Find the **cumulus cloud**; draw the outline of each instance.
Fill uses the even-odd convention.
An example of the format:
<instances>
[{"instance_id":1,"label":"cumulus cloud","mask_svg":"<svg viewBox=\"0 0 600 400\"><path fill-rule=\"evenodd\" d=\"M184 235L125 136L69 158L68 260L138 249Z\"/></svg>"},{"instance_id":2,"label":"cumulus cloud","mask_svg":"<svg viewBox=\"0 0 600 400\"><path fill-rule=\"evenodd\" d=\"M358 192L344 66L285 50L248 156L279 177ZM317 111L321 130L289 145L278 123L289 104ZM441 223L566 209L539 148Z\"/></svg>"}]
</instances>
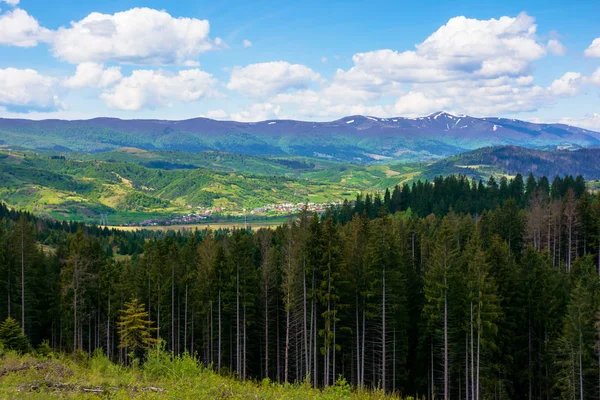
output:
<instances>
[{"instance_id":1,"label":"cumulus cloud","mask_svg":"<svg viewBox=\"0 0 600 400\"><path fill-rule=\"evenodd\" d=\"M551 93L557 96L573 96L579 92L580 84L582 80L582 74L574 72L566 72L561 78L554 80L549 89L550 93Z\"/></svg>"},{"instance_id":2,"label":"cumulus cloud","mask_svg":"<svg viewBox=\"0 0 600 400\"><path fill-rule=\"evenodd\" d=\"M531 75L527 75L529 76L523 76L519 77L516 79L516 83L521 86L528 86L532 84L534 79L535 78Z\"/></svg>"},{"instance_id":3,"label":"cumulus cloud","mask_svg":"<svg viewBox=\"0 0 600 400\"><path fill-rule=\"evenodd\" d=\"M566 48L561 42L556 39L553 39L549 40L546 46L547 49L551 54L559 56L566 54Z\"/></svg>"},{"instance_id":4,"label":"cumulus cloud","mask_svg":"<svg viewBox=\"0 0 600 400\"><path fill-rule=\"evenodd\" d=\"M78 65L74 76L68 78L63 81L63 85L67 87L74 88L92 87L93 88L107 87L116 83L122 79L120 67L111 67L105 70L103 64L87 62Z\"/></svg>"},{"instance_id":5,"label":"cumulus cloud","mask_svg":"<svg viewBox=\"0 0 600 400\"><path fill-rule=\"evenodd\" d=\"M266 102L268 103L258 103L254 104L242 111L238 113L232 113L231 116L232 120L238 121L249 122L253 122L262 121L270 119L278 119L280 116L281 106L273 104Z\"/></svg>"},{"instance_id":6,"label":"cumulus cloud","mask_svg":"<svg viewBox=\"0 0 600 400\"><path fill-rule=\"evenodd\" d=\"M393 107L393 114L402 116L413 117L425 115L437 111L445 109L452 106L452 101L448 98L435 98L429 97L423 93L419 92L412 92L412 91L398 98Z\"/></svg>"},{"instance_id":7,"label":"cumulus cloud","mask_svg":"<svg viewBox=\"0 0 600 400\"><path fill-rule=\"evenodd\" d=\"M56 79L42 75L35 70L31 69L22 69L8 68L6 69L0 69L0 106L10 111L16 111L21 112L33 109L40 110L46 110L64 108L55 92L55 87Z\"/></svg>"},{"instance_id":8,"label":"cumulus cloud","mask_svg":"<svg viewBox=\"0 0 600 400\"><path fill-rule=\"evenodd\" d=\"M197 69L181 70L177 75L161 70L134 70L130 76L124 78L115 86L104 91L101 97L109 107L122 110L135 111L145 108L152 109L163 106L170 106L175 102L191 102L216 93L215 89L216 81L211 74Z\"/></svg>"},{"instance_id":9,"label":"cumulus cloud","mask_svg":"<svg viewBox=\"0 0 600 400\"><path fill-rule=\"evenodd\" d=\"M600 87L600 68L598 68L587 80L589 83Z\"/></svg>"},{"instance_id":10,"label":"cumulus cloud","mask_svg":"<svg viewBox=\"0 0 600 400\"><path fill-rule=\"evenodd\" d=\"M0 0L0 3L3 2L7 3L9 5L13 6L13 7L18 5L20 1L21 0Z\"/></svg>"},{"instance_id":11,"label":"cumulus cloud","mask_svg":"<svg viewBox=\"0 0 600 400\"><path fill-rule=\"evenodd\" d=\"M253 46L252 42L249 40L245 39L243 42L243 46L246 48L249 48Z\"/></svg>"},{"instance_id":12,"label":"cumulus cloud","mask_svg":"<svg viewBox=\"0 0 600 400\"><path fill-rule=\"evenodd\" d=\"M584 51L584 55L588 57L600 57L600 37L595 39L594 39L590 46Z\"/></svg>"},{"instance_id":13,"label":"cumulus cloud","mask_svg":"<svg viewBox=\"0 0 600 400\"><path fill-rule=\"evenodd\" d=\"M400 51L385 49L355 54L352 58L354 64L349 70L338 69L331 80L319 90L299 90L268 97L269 104L282 105L281 115L287 115L292 108L300 116L341 116L353 111L385 117L423 115L442 109L474 115L491 115L530 112L553 103L556 98L576 95L581 85L593 80L575 72L568 72L547 87L534 85L533 62L549 54L563 54L566 48L555 38L546 43L541 42L536 35L537 27L533 18L524 13L514 17L502 17L498 19L480 20L458 17L451 19L412 50Z\"/></svg>"},{"instance_id":14,"label":"cumulus cloud","mask_svg":"<svg viewBox=\"0 0 600 400\"><path fill-rule=\"evenodd\" d=\"M208 21L191 18L175 18L166 12L147 8L135 8L130 10L113 14L92 13L80 21L71 22L71 26L57 29L53 45L53 54L57 57L73 64L88 62L102 63L111 62L164 65L171 64L189 65L196 63L199 54L218 47L224 43L219 39L212 40L209 36L210 26Z\"/></svg>"},{"instance_id":15,"label":"cumulus cloud","mask_svg":"<svg viewBox=\"0 0 600 400\"><path fill-rule=\"evenodd\" d=\"M492 79L502 76L517 76L528 75L532 62L544 56L546 51L543 45L536 38L536 26L533 18L524 13L513 18L504 16L499 19L481 20L458 17L452 18L413 50L401 52L387 49L355 54L353 58L354 66L347 71L338 71L335 79L365 87L385 87L393 83L420 83L443 82L466 79Z\"/></svg>"},{"instance_id":16,"label":"cumulus cloud","mask_svg":"<svg viewBox=\"0 0 600 400\"><path fill-rule=\"evenodd\" d=\"M257 97L261 97L271 95L291 89L302 89L307 87L312 83L320 80L320 75L308 67L300 64L292 64L282 61L277 62L272 62L252 64L245 67L235 67L231 73L230 79L227 88L231 90L235 90L243 94Z\"/></svg>"},{"instance_id":17,"label":"cumulus cloud","mask_svg":"<svg viewBox=\"0 0 600 400\"><path fill-rule=\"evenodd\" d=\"M600 114L596 113L591 113L593 114L588 114L583 117L579 118L575 118L567 117L563 118L558 122L562 123L583 128L588 129L595 131L600 132Z\"/></svg>"},{"instance_id":18,"label":"cumulus cloud","mask_svg":"<svg viewBox=\"0 0 600 400\"><path fill-rule=\"evenodd\" d=\"M223 120L228 118L229 114L225 111L221 109L216 109L218 110L210 110L204 114L201 115L201 117L209 118L210 119Z\"/></svg>"},{"instance_id":19,"label":"cumulus cloud","mask_svg":"<svg viewBox=\"0 0 600 400\"><path fill-rule=\"evenodd\" d=\"M25 11L21 9L14 9L0 15L0 45L8 45L22 47L30 47L37 46L38 42L46 42L51 40L52 32L47 29L41 27L36 19L31 16Z\"/></svg>"}]
</instances>

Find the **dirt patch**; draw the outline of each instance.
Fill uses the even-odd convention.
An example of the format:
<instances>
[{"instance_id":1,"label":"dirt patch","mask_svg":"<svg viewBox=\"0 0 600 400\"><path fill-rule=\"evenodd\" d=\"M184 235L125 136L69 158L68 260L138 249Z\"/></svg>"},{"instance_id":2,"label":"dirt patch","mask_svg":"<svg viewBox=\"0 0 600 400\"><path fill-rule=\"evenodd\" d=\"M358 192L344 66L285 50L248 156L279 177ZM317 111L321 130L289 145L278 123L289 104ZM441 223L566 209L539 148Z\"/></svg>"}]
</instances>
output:
<instances>
[{"instance_id":1,"label":"dirt patch","mask_svg":"<svg viewBox=\"0 0 600 400\"><path fill-rule=\"evenodd\" d=\"M25 363L17 365L7 367L1 370L0 371L0 377L8 375L12 373L16 373L24 371L34 370L46 373L46 377L52 375L59 378L64 378L73 375L72 371L69 370L57 363L50 361L45 362L33 363Z\"/></svg>"},{"instance_id":2,"label":"dirt patch","mask_svg":"<svg viewBox=\"0 0 600 400\"><path fill-rule=\"evenodd\" d=\"M101 387L97 386L93 387L81 385L77 383L63 383L50 381L46 380L47 381L36 381L19 386L17 391L24 392L37 392L46 389L55 393L70 393L79 392L97 394L105 394L114 393L124 388L117 387L111 388ZM147 387L141 388L135 387L127 388L127 390L131 392L152 393L166 393L164 389L156 387Z\"/></svg>"}]
</instances>

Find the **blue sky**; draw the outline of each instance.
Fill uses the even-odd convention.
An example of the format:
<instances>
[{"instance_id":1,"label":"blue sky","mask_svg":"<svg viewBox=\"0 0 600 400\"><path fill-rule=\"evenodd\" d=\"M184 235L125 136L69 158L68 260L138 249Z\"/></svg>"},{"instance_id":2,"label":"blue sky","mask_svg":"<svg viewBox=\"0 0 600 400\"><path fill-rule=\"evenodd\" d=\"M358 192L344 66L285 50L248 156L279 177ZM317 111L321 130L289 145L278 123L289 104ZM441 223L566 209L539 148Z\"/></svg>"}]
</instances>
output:
<instances>
[{"instance_id":1,"label":"blue sky","mask_svg":"<svg viewBox=\"0 0 600 400\"><path fill-rule=\"evenodd\" d=\"M438 2L360 1L178 1L56 1L22 0L0 0L0 117L25 118L88 118L97 117L182 119L202 116L250 121L279 118L328 120L354 114L413 117L441 110L478 116L496 115L539 121L562 121L600 131L600 29L597 23L600 2L520 1L491 2L471 1Z\"/></svg>"}]
</instances>

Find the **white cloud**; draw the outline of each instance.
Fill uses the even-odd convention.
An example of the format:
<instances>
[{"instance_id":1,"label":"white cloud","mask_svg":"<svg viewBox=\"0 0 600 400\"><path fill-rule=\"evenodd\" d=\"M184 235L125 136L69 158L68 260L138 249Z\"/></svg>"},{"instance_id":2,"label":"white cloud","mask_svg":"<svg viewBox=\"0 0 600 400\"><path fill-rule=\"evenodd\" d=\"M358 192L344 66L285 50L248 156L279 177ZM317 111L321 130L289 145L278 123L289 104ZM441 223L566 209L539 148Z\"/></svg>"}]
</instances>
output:
<instances>
[{"instance_id":1,"label":"white cloud","mask_svg":"<svg viewBox=\"0 0 600 400\"><path fill-rule=\"evenodd\" d=\"M243 94L257 97L261 97L271 95L291 89L302 89L307 87L312 83L320 80L320 75L304 65L296 64L291 64L283 61L253 64L244 67L235 67L231 73L230 81L227 85L228 89L237 91Z\"/></svg>"},{"instance_id":2,"label":"white cloud","mask_svg":"<svg viewBox=\"0 0 600 400\"><path fill-rule=\"evenodd\" d=\"M218 110L211 110L201 115L201 117L210 118L208 119L224 120L228 118L229 114L225 111L221 109L216 109Z\"/></svg>"},{"instance_id":3,"label":"white cloud","mask_svg":"<svg viewBox=\"0 0 600 400\"><path fill-rule=\"evenodd\" d=\"M321 60L322 63L327 63L328 61L327 57L322 57Z\"/></svg>"},{"instance_id":4,"label":"white cloud","mask_svg":"<svg viewBox=\"0 0 600 400\"><path fill-rule=\"evenodd\" d=\"M245 48L249 48L253 46L252 42L246 39L243 41L243 45Z\"/></svg>"},{"instance_id":5,"label":"white cloud","mask_svg":"<svg viewBox=\"0 0 600 400\"><path fill-rule=\"evenodd\" d=\"M599 68L585 81L589 82L589 83L600 87L600 68Z\"/></svg>"},{"instance_id":6,"label":"white cloud","mask_svg":"<svg viewBox=\"0 0 600 400\"><path fill-rule=\"evenodd\" d=\"M352 58L354 65L348 70L338 69L329 83L311 75L310 67L295 66L307 72L294 85L284 71L290 64L282 63L281 68L272 68L269 62L235 69L227 87L262 99L255 107L257 112L279 106L278 116L333 118L351 114L376 115L384 117L424 115L442 109L473 115L493 115L532 112L554 103L557 98L576 95L583 84L600 81L600 72L595 80L576 72L568 72L546 87L535 85L533 76L534 62L550 53L561 54L565 52L564 46L555 38L543 44L536 35L537 28L533 18L524 13L514 17L502 17L498 19L479 20L462 17L452 18L413 50L400 52L386 49L355 54ZM313 82L319 82L321 87L310 87Z\"/></svg>"},{"instance_id":7,"label":"white cloud","mask_svg":"<svg viewBox=\"0 0 600 400\"><path fill-rule=\"evenodd\" d=\"M600 57L600 37L595 39L594 39L590 46L584 51L584 55L588 57Z\"/></svg>"},{"instance_id":8,"label":"white cloud","mask_svg":"<svg viewBox=\"0 0 600 400\"><path fill-rule=\"evenodd\" d=\"M398 98L393 107L393 115L413 117L429 114L433 112L445 109L452 106L452 101L448 98L427 97L424 93L416 92L411 91L405 95Z\"/></svg>"},{"instance_id":9,"label":"white cloud","mask_svg":"<svg viewBox=\"0 0 600 400\"><path fill-rule=\"evenodd\" d=\"M578 93L580 84L582 80L582 74L574 72L566 72L561 78L554 80L549 89L551 94L558 96L572 96Z\"/></svg>"},{"instance_id":10,"label":"white cloud","mask_svg":"<svg viewBox=\"0 0 600 400\"><path fill-rule=\"evenodd\" d=\"M27 111L33 109L54 109L63 107L54 90L56 80L50 77L44 76L32 69L22 69L9 68L5 69L0 69L0 105L8 110L15 109L19 111Z\"/></svg>"},{"instance_id":11,"label":"white cloud","mask_svg":"<svg viewBox=\"0 0 600 400\"><path fill-rule=\"evenodd\" d=\"M516 83L521 86L528 86L532 84L534 79L535 78L531 75L527 75L529 76L523 76L519 77L516 79Z\"/></svg>"},{"instance_id":12,"label":"white cloud","mask_svg":"<svg viewBox=\"0 0 600 400\"><path fill-rule=\"evenodd\" d=\"M68 78L63 81L63 85L67 87L74 88L92 87L94 88L107 87L116 83L122 79L122 75L119 67L111 67L105 70L103 64L87 62L78 65L74 76Z\"/></svg>"},{"instance_id":13,"label":"white cloud","mask_svg":"<svg viewBox=\"0 0 600 400\"><path fill-rule=\"evenodd\" d=\"M416 50L400 52L388 49L355 54L353 58L354 65L349 71L338 71L335 79L356 85L377 88L387 87L390 83L415 83L444 82L468 79L492 79L502 76L517 76L528 75L532 62L544 56L546 52L544 46L537 41L535 19L523 13L513 18L504 16L499 19L479 20L462 17L452 18L424 41L416 46Z\"/></svg>"},{"instance_id":14,"label":"white cloud","mask_svg":"<svg viewBox=\"0 0 600 400\"><path fill-rule=\"evenodd\" d=\"M547 49L551 54L559 56L566 54L566 48L561 42L556 39L553 39L549 40L546 46Z\"/></svg>"},{"instance_id":15,"label":"white cloud","mask_svg":"<svg viewBox=\"0 0 600 400\"><path fill-rule=\"evenodd\" d=\"M164 106L170 106L175 102L189 102L198 100L204 97L217 94L215 90L216 80L209 73L196 69L179 71L178 75L159 70L134 70L130 76L124 78L115 86L104 91L100 96L109 107L122 110L135 111L145 108L153 109Z\"/></svg>"},{"instance_id":16,"label":"white cloud","mask_svg":"<svg viewBox=\"0 0 600 400\"><path fill-rule=\"evenodd\" d=\"M567 117L563 118L558 122L566 124L596 131L600 133L600 114L596 113L592 113L580 118L575 118Z\"/></svg>"},{"instance_id":17,"label":"white cloud","mask_svg":"<svg viewBox=\"0 0 600 400\"><path fill-rule=\"evenodd\" d=\"M136 8L110 15L94 12L79 21L71 22L71 27L58 29L53 45L53 55L70 63L79 64L85 62L94 62L98 63L111 62L164 65L171 64L188 65L197 61L199 54L217 47L223 44L220 39L211 40L209 36L210 25L208 21L191 18L174 18L166 12L147 8Z\"/></svg>"},{"instance_id":18,"label":"white cloud","mask_svg":"<svg viewBox=\"0 0 600 400\"><path fill-rule=\"evenodd\" d=\"M52 34L49 30L41 27L36 19L31 16L25 11L21 9L15 9L0 15L0 45L9 45L21 47L30 47L37 46L38 42L50 41Z\"/></svg>"},{"instance_id":19,"label":"white cloud","mask_svg":"<svg viewBox=\"0 0 600 400\"><path fill-rule=\"evenodd\" d=\"M20 1L21 0L0 0L0 2L4 2L8 4L9 5L13 6L13 7L18 5Z\"/></svg>"},{"instance_id":20,"label":"white cloud","mask_svg":"<svg viewBox=\"0 0 600 400\"><path fill-rule=\"evenodd\" d=\"M262 121L270 119L278 119L280 114L281 108L279 105L275 105L270 103L257 103L252 105L244 110L238 113L232 113L231 117L233 121L253 122Z\"/></svg>"}]
</instances>

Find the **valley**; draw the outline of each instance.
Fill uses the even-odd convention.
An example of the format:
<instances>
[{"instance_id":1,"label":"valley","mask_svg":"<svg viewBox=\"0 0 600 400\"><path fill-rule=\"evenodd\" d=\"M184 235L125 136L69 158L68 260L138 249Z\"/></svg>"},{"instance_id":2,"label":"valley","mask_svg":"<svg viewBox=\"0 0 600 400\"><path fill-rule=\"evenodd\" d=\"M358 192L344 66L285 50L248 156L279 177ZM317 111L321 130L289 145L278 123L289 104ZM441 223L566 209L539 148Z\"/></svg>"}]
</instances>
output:
<instances>
[{"instance_id":1,"label":"valley","mask_svg":"<svg viewBox=\"0 0 600 400\"><path fill-rule=\"evenodd\" d=\"M54 219L108 224L115 226L165 226L223 221L248 217L257 221L297 214L306 204L310 211L322 213L329 207L354 200L359 193L380 192L420 180L433 181L436 176L461 175L486 182L490 176L508 176L533 174L537 176L584 175L593 189L595 181L600 179L600 167L594 162L600 155L600 148L549 151L515 146L486 147L434 161L405 162L385 160L366 164L290 155L250 155L211 150L196 152L150 150L128 147L97 153L63 152L17 148L4 145L0 150L0 199L10 206Z\"/></svg>"}]
</instances>

